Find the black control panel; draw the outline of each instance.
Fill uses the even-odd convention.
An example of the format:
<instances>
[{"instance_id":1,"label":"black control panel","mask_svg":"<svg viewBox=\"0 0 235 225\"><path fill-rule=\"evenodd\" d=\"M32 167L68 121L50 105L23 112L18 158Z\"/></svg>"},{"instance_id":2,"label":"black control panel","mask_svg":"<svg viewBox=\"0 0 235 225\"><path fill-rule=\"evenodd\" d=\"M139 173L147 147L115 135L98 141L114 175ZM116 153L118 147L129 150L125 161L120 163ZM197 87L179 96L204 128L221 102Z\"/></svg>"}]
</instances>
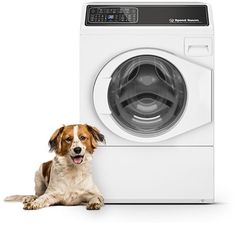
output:
<instances>
[{"instance_id":1,"label":"black control panel","mask_svg":"<svg viewBox=\"0 0 235 225\"><path fill-rule=\"evenodd\" d=\"M111 5L87 5L85 25L88 26L209 26L208 10L206 5Z\"/></svg>"},{"instance_id":2,"label":"black control panel","mask_svg":"<svg viewBox=\"0 0 235 225\"><path fill-rule=\"evenodd\" d=\"M138 9L134 7L92 7L90 8L89 9L88 18L88 22L91 23L136 23L138 18Z\"/></svg>"}]
</instances>

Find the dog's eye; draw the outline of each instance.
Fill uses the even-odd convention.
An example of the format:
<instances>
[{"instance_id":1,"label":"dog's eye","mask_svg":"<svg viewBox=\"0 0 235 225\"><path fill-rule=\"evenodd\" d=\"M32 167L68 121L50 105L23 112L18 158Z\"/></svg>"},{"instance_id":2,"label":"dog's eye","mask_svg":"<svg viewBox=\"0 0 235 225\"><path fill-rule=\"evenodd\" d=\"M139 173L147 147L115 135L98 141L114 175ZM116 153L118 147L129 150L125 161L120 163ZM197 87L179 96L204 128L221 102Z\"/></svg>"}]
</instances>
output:
<instances>
[{"instance_id":1,"label":"dog's eye","mask_svg":"<svg viewBox=\"0 0 235 225\"><path fill-rule=\"evenodd\" d=\"M72 141L72 137L70 136L66 138L65 141L69 143Z\"/></svg>"},{"instance_id":2,"label":"dog's eye","mask_svg":"<svg viewBox=\"0 0 235 225\"><path fill-rule=\"evenodd\" d=\"M82 141L86 140L86 137L84 136L80 136L80 138L78 138Z\"/></svg>"}]
</instances>

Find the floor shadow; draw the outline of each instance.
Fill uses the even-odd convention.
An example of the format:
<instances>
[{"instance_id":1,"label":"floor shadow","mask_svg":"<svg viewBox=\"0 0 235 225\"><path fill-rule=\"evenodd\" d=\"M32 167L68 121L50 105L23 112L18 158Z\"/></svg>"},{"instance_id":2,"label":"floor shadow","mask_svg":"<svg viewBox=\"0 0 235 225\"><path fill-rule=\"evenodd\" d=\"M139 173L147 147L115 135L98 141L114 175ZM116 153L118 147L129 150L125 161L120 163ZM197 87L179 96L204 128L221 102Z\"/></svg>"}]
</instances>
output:
<instances>
[{"instance_id":1,"label":"floor shadow","mask_svg":"<svg viewBox=\"0 0 235 225\"><path fill-rule=\"evenodd\" d=\"M105 205L223 205L227 203L222 202L215 202L213 203L105 203Z\"/></svg>"}]
</instances>

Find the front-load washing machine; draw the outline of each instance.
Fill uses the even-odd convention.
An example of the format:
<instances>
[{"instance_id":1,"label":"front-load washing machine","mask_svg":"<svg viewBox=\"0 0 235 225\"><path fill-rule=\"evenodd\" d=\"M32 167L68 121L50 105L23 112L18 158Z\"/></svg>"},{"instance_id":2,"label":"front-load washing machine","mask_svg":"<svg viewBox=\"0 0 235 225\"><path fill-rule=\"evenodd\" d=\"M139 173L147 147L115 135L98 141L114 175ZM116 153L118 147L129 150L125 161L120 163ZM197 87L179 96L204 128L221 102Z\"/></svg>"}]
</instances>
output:
<instances>
[{"instance_id":1,"label":"front-load washing machine","mask_svg":"<svg viewBox=\"0 0 235 225\"><path fill-rule=\"evenodd\" d=\"M213 116L213 72L214 64L213 25L211 9L208 4L196 3L104 3L87 3L83 8L80 36L80 76L79 80L80 106L80 122L94 125L106 136L106 145L100 145L94 154L93 161L93 172L96 182L104 195L105 203L210 203L214 201L214 150L213 131L214 127Z\"/></svg>"}]
</instances>

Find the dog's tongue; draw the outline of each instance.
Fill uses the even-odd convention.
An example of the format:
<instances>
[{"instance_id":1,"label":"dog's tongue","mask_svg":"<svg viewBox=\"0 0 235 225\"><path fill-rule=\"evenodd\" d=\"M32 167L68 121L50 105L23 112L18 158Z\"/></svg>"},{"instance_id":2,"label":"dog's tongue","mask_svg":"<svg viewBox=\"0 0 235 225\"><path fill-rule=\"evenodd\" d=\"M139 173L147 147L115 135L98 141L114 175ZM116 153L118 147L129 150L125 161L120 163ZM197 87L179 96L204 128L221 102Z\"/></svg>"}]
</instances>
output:
<instances>
[{"instance_id":1,"label":"dog's tongue","mask_svg":"<svg viewBox=\"0 0 235 225\"><path fill-rule=\"evenodd\" d=\"M79 164L82 162L82 156L77 156L73 158L74 163Z\"/></svg>"}]
</instances>

